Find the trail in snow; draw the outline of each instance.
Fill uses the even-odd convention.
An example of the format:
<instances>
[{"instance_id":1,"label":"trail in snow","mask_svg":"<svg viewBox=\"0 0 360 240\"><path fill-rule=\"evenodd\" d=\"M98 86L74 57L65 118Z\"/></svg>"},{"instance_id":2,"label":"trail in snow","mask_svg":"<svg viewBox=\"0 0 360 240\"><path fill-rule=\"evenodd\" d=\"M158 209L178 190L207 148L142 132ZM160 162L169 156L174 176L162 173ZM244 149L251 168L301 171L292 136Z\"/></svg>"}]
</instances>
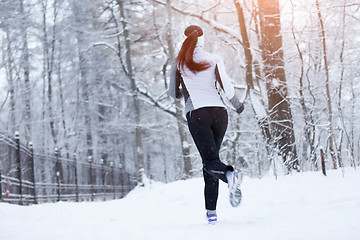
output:
<instances>
[{"instance_id":1,"label":"trail in snow","mask_svg":"<svg viewBox=\"0 0 360 240\"><path fill-rule=\"evenodd\" d=\"M276 180L272 177L267 177L263 179L253 179L245 177L242 187L243 195L243 201L239 208L233 208L229 205L227 188L226 184L221 184L217 211L219 223L215 225L206 224L203 200L203 182L201 178L167 184L154 183L144 188L137 188L123 199L105 202L65 203L35 205L27 207L0 203L0 239L13 240L32 239L40 240L45 239L58 240L75 239L80 240L101 239L142 240L146 239L167 240L181 239L192 240L227 239L228 235L231 239L252 240L287 240L291 239L308 240L316 239L337 240L360 240L360 172L352 169L347 169L343 178L341 171L329 171L329 175L325 177L318 172L306 173L280 177Z\"/></svg>"}]
</instances>

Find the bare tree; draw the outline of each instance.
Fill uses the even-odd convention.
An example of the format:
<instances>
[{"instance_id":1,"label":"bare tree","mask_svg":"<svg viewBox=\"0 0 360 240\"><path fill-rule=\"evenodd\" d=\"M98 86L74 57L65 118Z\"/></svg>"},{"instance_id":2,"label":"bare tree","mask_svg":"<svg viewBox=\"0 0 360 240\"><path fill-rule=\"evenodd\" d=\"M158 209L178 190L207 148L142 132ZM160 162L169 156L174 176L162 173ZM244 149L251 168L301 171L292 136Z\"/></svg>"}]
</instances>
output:
<instances>
[{"instance_id":1,"label":"bare tree","mask_svg":"<svg viewBox=\"0 0 360 240\"><path fill-rule=\"evenodd\" d=\"M87 60L86 51L87 47L86 40L86 36L84 36L84 32L87 24L85 11L82 7L83 5L77 1L72 0L72 9L77 28L76 31L78 58L80 74L81 100L82 112L84 117L84 121L86 140L87 152L87 156L93 156L93 144L92 127L89 102L90 100L90 83L89 68Z\"/></svg>"},{"instance_id":2,"label":"bare tree","mask_svg":"<svg viewBox=\"0 0 360 240\"><path fill-rule=\"evenodd\" d=\"M44 64L44 71L45 71L44 75L46 79L47 83L47 107L49 123L50 130L54 146L57 146L58 139L57 138L57 131L55 128L55 115L53 107L53 101L54 95L53 91L54 87L53 85L55 55L56 35L57 16L58 14L57 0L54 1L53 6L53 23L51 32L48 29L47 18L48 0L44 0L42 3L43 19L42 24L43 22L43 38L44 60L43 58ZM52 34L49 38L48 33Z\"/></svg>"},{"instance_id":3,"label":"bare tree","mask_svg":"<svg viewBox=\"0 0 360 240\"><path fill-rule=\"evenodd\" d=\"M124 7L123 0L117 0L120 11L121 22L123 30L123 35L125 42L125 48L126 54L125 52L126 69L127 75L130 81L132 93L133 95L133 99L135 114L136 130L135 128L136 136L136 146L137 160L139 168L139 177L138 181L140 185L144 184L143 179L145 171L144 156L142 143L141 120L141 115L138 97L138 92L134 75L133 71L131 45L130 35L126 16Z\"/></svg>"},{"instance_id":4,"label":"bare tree","mask_svg":"<svg viewBox=\"0 0 360 240\"><path fill-rule=\"evenodd\" d=\"M31 123L32 125L31 110L31 102L32 96L30 80L30 58L29 54L27 30L29 22L28 14L26 12L24 8L24 1L20 0L20 12L21 22L20 26L21 32L21 37L23 46L22 48L23 50L22 61L21 65L23 69L23 75L25 88L23 94L25 106L24 108L25 114L25 136L27 141L31 141L32 132Z\"/></svg>"},{"instance_id":5,"label":"bare tree","mask_svg":"<svg viewBox=\"0 0 360 240\"><path fill-rule=\"evenodd\" d=\"M271 120L271 127L270 127L273 139L279 152L283 159L284 163L289 169L298 169L298 162L295 141L295 133L294 133L292 116L288 94L284 65L284 60L282 46L282 37L280 31L281 30L280 17L279 0L272 0L266 1L258 0L259 13L260 17L261 43L262 56L264 63L264 69L268 98L268 104L269 116Z\"/></svg>"},{"instance_id":6,"label":"bare tree","mask_svg":"<svg viewBox=\"0 0 360 240\"><path fill-rule=\"evenodd\" d=\"M192 166L191 162L189 145L187 142L187 137L186 130L184 126L183 115L183 106L179 100L175 100L176 117L177 121L178 130L180 138L181 145L182 151L182 156L184 163L184 171L183 178L185 179L191 177ZM175 60L175 54L173 41L172 34L172 19L171 0L166 0L166 13L168 21L166 31L166 39L168 48L169 58L170 63Z\"/></svg>"},{"instance_id":7,"label":"bare tree","mask_svg":"<svg viewBox=\"0 0 360 240\"><path fill-rule=\"evenodd\" d=\"M333 115L331 95L330 88L330 80L329 71L328 60L326 42L325 29L322 14L320 9L320 5L318 0L315 0L315 4L317 9L317 13L319 21L320 26L322 46L323 52L323 56L325 72L326 77L325 81L326 81L325 85L327 101L328 119L328 139L330 155L332 159L333 163L333 168L336 169L337 167L337 161L335 145L334 139L333 124ZM341 161L341 159L338 159L340 168L342 166Z\"/></svg>"},{"instance_id":8,"label":"bare tree","mask_svg":"<svg viewBox=\"0 0 360 240\"><path fill-rule=\"evenodd\" d=\"M353 128L353 124L351 127L349 132L346 125L343 107L343 92L344 84L345 78L344 80L345 68L345 55L344 57L345 51L345 33L347 16L347 10L346 6L347 4L347 0L344 0L343 3L342 12L341 41L342 41L341 46L340 54L339 58L340 58L341 69L339 82L338 89L338 97L337 106L341 121L342 129L345 135L347 144L349 149L352 164L354 167L356 166L354 158L355 158L354 153L354 143ZM341 149L339 149L338 154L338 158L340 162L341 160ZM351 100L353 106L354 99L355 97L353 93L352 92L352 96ZM341 148L341 144L340 142L339 148ZM352 90L353 92L353 87Z\"/></svg>"},{"instance_id":9,"label":"bare tree","mask_svg":"<svg viewBox=\"0 0 360 240\"><path fill-rule=\"evenodd\" d=\"M312 112L313 106L311 106L310 111L306 103L306 97L303 91L307 88L310 94L313 96L313 94L309 83L307 87L305 85L305 64L304 55L302 50L300 46L300 39L297 38L297 33L295 29L295 23L294 4L292 0L290 2L292 7L291 14L291 28L292 36L294 40L298 54L300 62L299 88L299 99L304 118L305 125L304 126L305 140L306 144L304 144L304 153L303 160L307 159L306 153L309 146L310 150L310 162L314 165L315 169L318 169L316 149L315 146L315 124L314 120L312 116Z\"/></svg>"},{"instance_id":10,"label":"bare tree","mask_svg":"<svg viewBox=\"0 0 360 240\"><path fill-rule=\"evenodd\" d=\"M6 57L5 65L7 81L8 81L8 90L10 98L9 106L10 105L9 111L9 115L8 128L10 132L10 133L14 134L17 129L17 126L15 118L15 110L16 106L15 93L15 80L14 75L16 75L16 70L14 64L14 60L13 56L11 43L12 39L8 29L6 26L5 29L7 43L4 47L5 52L4 53L4 58Z\"/></svg>"}]
</instances>

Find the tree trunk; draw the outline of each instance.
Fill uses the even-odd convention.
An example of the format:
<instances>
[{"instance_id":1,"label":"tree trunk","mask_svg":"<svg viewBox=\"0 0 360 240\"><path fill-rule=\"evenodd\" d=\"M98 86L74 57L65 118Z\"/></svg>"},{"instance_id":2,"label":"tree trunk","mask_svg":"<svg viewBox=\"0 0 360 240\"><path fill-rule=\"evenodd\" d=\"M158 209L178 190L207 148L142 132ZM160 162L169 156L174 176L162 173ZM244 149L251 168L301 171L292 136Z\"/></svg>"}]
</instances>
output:
<instances>
[{"instance_id":1,"label":"tree trunk","mask_svg":"<svg viewBox=\"0 0 360 240\"><path fill-rule=\"evenodd\" d=\"M342 38L342 42L340 56L341 71L339 84L338 93L338 113L339 111L342 127L346 137L347 143L349 149L351 160L351 165L353 165L354 157L354 150L353 145L354 141L353 137L351 140L352 127L349 134L348 130L345 123L345 117L343 112L342 97L343 86L345 69L344 59L345 41L346 16L346 6L347 0L344 0L343 12L342 21L341 32ZM339 146L339 150L338 157L339 155L339 160L340 162L341 150L341 146ZM351 101L354 101L354 98L351 98Z\"/></svg>"},{"instance_id":2,"label":"tree trunk","mask_svg":"<svg viewBox=\"0 0 360 240\"><path fill-rule=\"evenodd\" d=\"M57 144L57 138L56 134L54 118L53 109L53 81L52 83L53 77L53 73L55 50L55 35L57 11L56 6L56 0L54 3L54 20L53 18L54 24L52 30L52 38L49 46L48 38L47 19L47 0L44 0L42 4L43 18L43 31L44 37L43 35L44 60L43 58L44 64L44 75L47 81L47 105L50 130L54 145L55 147Z\"/></svg>"},{"instance_id":3,"label":"tree trunk","mask_svg":"<svg viewBox=\"0 0 360 240\"><path fill-rule=\"evenodd\" d=\"M327 100L328 116L328 123L329 121L328 130L328 135L329 133L328 139L330 155L332 159L333 163L333 168L336 169L337 167L337 162L334 143L333 122L332 118L333 116L331 97L329 82L330 81L328 63L327 52L326 41L325 30L322 15L320 9L319 1L317 0L316 1L316 5L319 22L320 24L321 36L323 51L324 64L326 77L326 85L325 83ZM341 159L337 159L339 160L339 165L341 168Z\"/></svg>"},{"instance_id":4,"label":"tree trunk","mask_svg":"<svg viewBox=\"0 0 360 240\"><path fill-rule=\"evenodd\" d=\"M282 38L280 32L281 28L280 21L280 12L278 0L272 0L264 1L258 0L259 14L260 18L261 44L262 55L264 63L264 71L266 80L266 84L268 96L268 107L271 123L270 127L273 140L288 170L294 169L298 169L298 163L292 117L289 101L287 97L288 93L285 73L284 68L284 63L282 45Z\"/></svg>"},{"instance_id":5,"label":"tree trunk","mask_svg":"<svg viewBox=\"0 0 360 240\"><path fill-rule=\"evenodd\" d=\"M248 89L248 91L254 89L254 83L252 75L252 58L253 60L252 54L250 49L250 45L246 28L244 15L243 13L243 9L240 4L241 3L237 0L233 0L234 3L237 10L238 20L240 26L240 30L242 39L242 44L244 51L246 63L246 81Z\"/></svg>"},{"instance_id":6,"label":"tree trunk","mask_svg":"<svg viewBox=\"0 0 360 240\"><path fill-rule=\"evenodd\" d=\"M24 77L25 89L23 94L24 98L25 107L25 138L30 142L32 137L31 128L31 96L30 73L30 68L29 51L28 46L27 27L28 21L27 14L25 14L23 0L21 0L20 3L21 25L20 27L21 31L21 35L23 47L23 54L21 66L22 66L24 73Z\"/></svg>"},{"instance_id":7,"label":"tree trunk","mask_svg":"<svg viewBox=\"0 0 360 240\"><path fill-rule=\"evenodd\" d=\"M137 160L139 168L139 177L138 181L140 185L144 184L143 179L145 172L144 156L143 151L142 140L141 125L140 127L141 119L141 115L138 97L138 92L133 71L131 51L131 45L129 36L129 32L127 24L123 2L123 0L117 0L120 10L121 24L122 24L124 40L125 40L126 62L126 66L127 74L129 78L131 85L131 89L133 96L134 108L135 112L136 132L136 146Z\"/></svg>"},{"instance_id":8,"label":"tree trunk","mask_svg":"<svg viewBox=\"0 0 360 240\"><path fill-rule=\"evenodd\" d=\"M53 77L53 72L55 49L56 20L57 16L56 1L54 3L54 20L53 18L54 24L52 30L52 36L50 46L48 42L47 17L47 0L44 0L43 5L43 29L44 37L43 41L44 47L44 53L45 69L46 73L45 74L47 81L48 90L47 95L47 100L48 100L47 104L50 130L54 145L55 147L57 144L57 137L55 127L53 108L53 81L52 83Z\"/></svg>"},{"instance_id":9,"label":"tree trunk","mask_svg":"<svg viewBox=\"0 0 360 240\"><path fill-rule=\"evenodd\" d=\"M182 179L190 178L192 174L191 172L192 168L189 145L187 141L187 136L184 124L183 123L183 106L179 100L175 100L176 117L177 121L178 131L180 139L182 151L182 156L184 164L184 170L183 174ZM175 53L173 41L172 36L172 23L171 4L171 0L166 0L166 9L168 21L167 25L166 34L166 39L168 47L169 55L169 60L168 62L172 63L175 58Z\"/></svg>"},{"instance_id":10,"label":"tree trunk","mask_svg":"<svg viewBox=\"0 0 360 240\"><path fill-rule=\"evenodd\" d=\"M305 138L306 144L303 143L304 149L303 160L307 159L306 153L309 146L310 150L310 161L314 166L317 171L318 168L316 153L316 150L314 144L315 123L314 123L313 119L310 115L313 113L309 112L305 102L304 89L305 89L304 82L304 60L303 53L301 50L299 42L295 35L294 22L295 22L294 15L294 4L291 0L292 10L292 23L291 27L292 31L292 35L297 49L300 61L300 66L299 87L300 103L303 113L305 126L304 127ZM309 93L311 91L310 86L308 86Z\"/></svg>"},{"instance_id":11,"label":"tree trunk","mask_svg":"<svg viewBox=\"0 0 360 240\"><path fill-rule=\"evenodd\" d=\"M268 156L271 156L271 151L270 146L272 145L271 141L271 137L269 127L268 120L266 116L261 116L257 113L253 104L255 99L253 99L254 95L250 94L254 89L253 66L253 57L251 52L250 43L248 38L247 27L246 29L245 19L242 6L238 0L233 0L234 3L237 10L238 20L240 28L241 36L242 40L242 44L244 51L246 67L246 73L247 95L249 98L253 108L254 114L256 118L262 134L266 142L266 149ZM261 88L259 81L261 75L260 68L255 64L255 72L257 84L260 90ZM237 133L236 140L241 136ZM257 35L260 40L259 33ZM257 20L256 16L254 20ZM256 26L257 28L257 24L255 21ZM234 145L235 148L235 142Z\"/></svg>"},{"instance_id":12,"label":"tree trunk","mask_svg":"<svg viewBox=\"0 0 360 240\"><path fill-rule=\"evenodd\" d=\"M83 113L86 138L87 156L92 156L93 154L92 131L91 133L92 126L90 112L89 104L90 96L90 83L89 85L90 80L88 75L89 67L87 62L86 53L86 42L85 37L83 32L79 30L76 30L76 34L77 42L79 63L80 77L80 85L82 94L80 98L81 104L81 108ZM76 24L80 28L85 27L85 23L86 24L82 18L84 15L79 2L74 0L73 1L73 12Z\"/></svg>"},{"instance_id":13,"label":"tree trunk","mask_svg":"<svg viewBox=\"0 0 360 240\"><path fill-rule=\"evenodd\" d=\"M61 119L62 119L61 123L63 130L63 135L65 143L66 156L69 160L70 158L70 152L68 140L68 136L67 129L65 113L65 103L63 89L62 75L61 73L62 69L61 65L62 55L62 50L61 52L62 46L62 42L60 39L59 46L59 52L57 66L57 75L59 87L59 97L61 112Z\"/></svg>"},{"instance_id":14,"label":"tree trunk","mask_svg":"<svg viewBox=\"0 0 360 240\"><path fill-rule=\"evenodd\" d=\"M6 52L7 61L5 63L6 75L9 87L10 103L9 117L8 128L11 134L14 134L17 129L15 115L16 102L15 101L15 86L13 74L14 69L13 68L14 66L11 45L11 36L8 29L5 29L7 41Z\"/></svg>"}]
</instances>

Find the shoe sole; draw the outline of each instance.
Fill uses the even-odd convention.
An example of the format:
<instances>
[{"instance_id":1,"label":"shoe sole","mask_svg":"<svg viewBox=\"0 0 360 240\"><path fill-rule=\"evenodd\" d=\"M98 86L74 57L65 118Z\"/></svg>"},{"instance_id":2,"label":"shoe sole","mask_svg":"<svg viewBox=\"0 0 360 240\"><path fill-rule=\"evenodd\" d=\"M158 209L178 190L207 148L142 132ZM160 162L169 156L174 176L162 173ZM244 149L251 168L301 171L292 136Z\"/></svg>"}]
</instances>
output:
<instances>
[{"instance_id":1,"label":"shoe sole","mask_svg":"<svg viewBox=\"0 0 360 240\"><path fill-rule=\"evenodd\" d=\"M217 223L217 217L207 217L208 223L213 225Z\"/></svg>"},{"instance_id":2,"label":"shoe sole","mask_svg":"<svg viewBox=\"0 0 360 240\"><path fill-rule=\"evenodd\" d=\"M243 176L241 172L239 172L239 176L233 186L232 189L228 189L230 190L230 203L232 207L236 207L240 205L242 198L242 194L240 188L239 188L242 181Z\"/></svg>"},{"instance_id":3,"label":"shoe sole","mask_svg":"<svg viewBox=\"0 0 360 240\"><path fill-rule=\"evenodd\" d=\"M237 189L235 194L231 193L230 194L230 203L232 207L238 207L240 205L242 198L242 194L240 189Z\"/></svg>"}]
</instances>

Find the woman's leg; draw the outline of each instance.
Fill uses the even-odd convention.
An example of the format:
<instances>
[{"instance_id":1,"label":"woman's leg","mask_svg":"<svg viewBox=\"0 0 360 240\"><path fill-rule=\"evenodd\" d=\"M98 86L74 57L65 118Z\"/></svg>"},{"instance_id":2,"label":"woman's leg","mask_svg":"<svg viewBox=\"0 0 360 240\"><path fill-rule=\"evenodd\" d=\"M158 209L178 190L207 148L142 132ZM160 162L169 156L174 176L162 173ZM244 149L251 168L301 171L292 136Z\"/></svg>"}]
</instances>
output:
<instances>
[{"instance_id":1,"label":"woman's leg","mask_svg":"<svg viewBox=\"0 0 360 240\"><path fill-rule=\"evenodd\" d=\"M227 180L225 174L227 170L232 170L232 167L226 165L219 160L219 151L227 126L227 113L225 109L221 108L214 108L202 108L187 114L187 117L189 129L196 145L202 158L203 164L203 169L205 185L205 197L206 209L215 211L218 194L219 179L227 183Z\"/></svg>"},{"instance_id":2,"label":"woman's leg","mask_svg":"<svg viewBox=\"0 0 360 240\"><path fill-rule=\"evenodd\" d=\"M225 182L227 182L225 175L225 173L228 169L228 166L221 162L219 158L219 149L227 127L227 113L225 109L216 107L207 107L195 110L187 114L187 117L189 129L194 141L201 156L204 168L208 173L216 178L220 179Z\"/></svg>"},{"instance_id":3,"label":"woman's leg","mask_svg":"<svg viewBox=\"0 0 360 240\"><path fill-rule=\"evenodd\" d=\"M226 109L222 108L216 108L217 109L214 109L215 113L214 115L216 116L212 125L212 129L213 131L215 143L217 147L218 151L220 151L220 149L224 136L225 135L228 123L228 115Z\"/></svg>"},{"instance_id":4,"label":"woman's leg","mask_svg":"<svg viewBox=\"0 0 360 240\"><path fill-rule=\"evenodd\" d=\"M219 181L220 180L211 175L203 169L203 176L205 184L204 190L205 202L205 208L208 210L216 210L218 195Z\"/></svg>"}]
</instances>

